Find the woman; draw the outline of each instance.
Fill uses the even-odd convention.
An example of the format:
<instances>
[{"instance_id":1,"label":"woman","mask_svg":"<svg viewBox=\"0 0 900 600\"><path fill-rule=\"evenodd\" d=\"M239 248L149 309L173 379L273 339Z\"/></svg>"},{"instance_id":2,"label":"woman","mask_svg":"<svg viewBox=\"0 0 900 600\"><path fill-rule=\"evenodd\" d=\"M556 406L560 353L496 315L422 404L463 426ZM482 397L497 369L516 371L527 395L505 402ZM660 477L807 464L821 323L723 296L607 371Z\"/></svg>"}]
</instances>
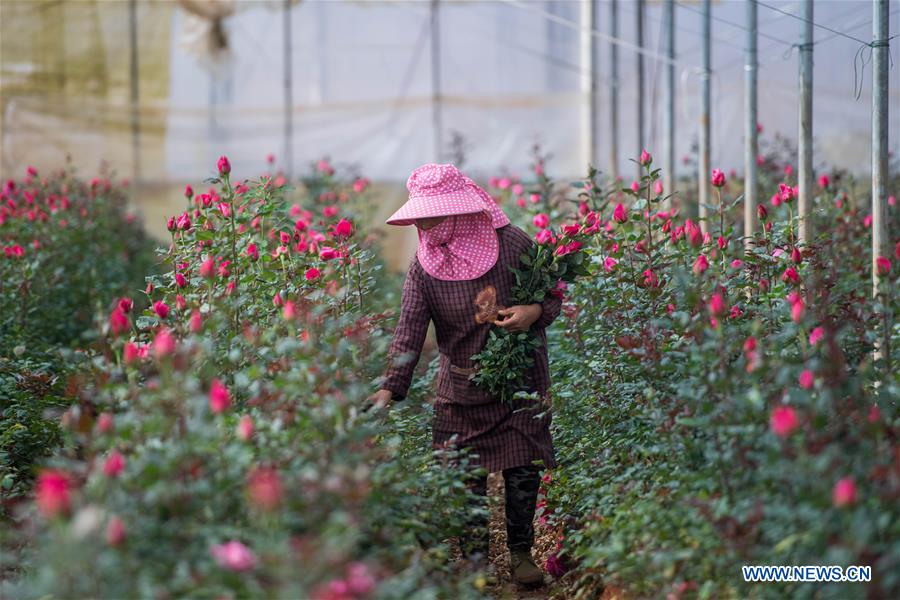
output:
<instances>
[{"instance_id":1,"label":"woman","mask_svg":"<svg viewBox=\"0 0 900 600\"><path fill-rule=\"evenodd\" d=\"M428 164L414 170L407 183L410 199L386 221L393 225L416 225L420 243L403 285L400 317L389 351L391 361L380 390L368 399L379 407L406 396L430 321L434 321L440 361L434 406L433 443L435 449L452 445L473 450L474 462L490 472L503 471L506 491L506 517L512 579L521 584L538 584L544 576L531 557L534 512L542 467L556 466L549 426L551 417L541 402L516 401L515 406L501 402L479 388L468 378L474 371L471 356L482 350L493 325L512 331L534 330L543 343L534 356L534 365L526 375L530 390L545 399L550 384L545 329L560 313L561 301L551 296L539 304L507 306L515 279L510 267L521 267L519 258L534 243L528 235L513 225L491 197L451 164ZM473 523L471 551L487 554L489 534L486 522ZM473 486L477 494L486 495L486 477L479 478Z\"/></svg>"}]
</instances>

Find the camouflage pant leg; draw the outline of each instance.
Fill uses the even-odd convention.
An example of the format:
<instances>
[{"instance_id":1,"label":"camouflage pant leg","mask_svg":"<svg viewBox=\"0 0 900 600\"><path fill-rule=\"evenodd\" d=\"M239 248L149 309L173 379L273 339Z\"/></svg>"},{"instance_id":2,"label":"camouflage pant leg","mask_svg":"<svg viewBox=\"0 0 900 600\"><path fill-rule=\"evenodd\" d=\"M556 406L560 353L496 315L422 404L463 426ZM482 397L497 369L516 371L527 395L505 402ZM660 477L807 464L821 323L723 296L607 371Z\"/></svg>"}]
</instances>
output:
<instances>
[{"instance_id":1,"label":"camouflage pant leg","mask_svg":"<svg viewBox=\"0 0 900 600\"><path fill-rule=\"evenodd\" d=\"M530 550L533 544L534 538L533 520L535 512L537 496L540 483L540 469L535 466L523 466L504 470L507 538L507 545L510 550Z\"/></svg>"},{"instance_id":2,"label":"camouflage pant leg","mask_svg":"<svg viewBox=\"0 0 900 600\"><path fill-rule=\"evenodd\" d=\"M487 557L488 553L490 536L489 531L489 514L483 506L473 505L467 521L467 533L460 541L460 546L464 555L469 556L479 553ZM484 499L487 495L487 475L474 477L467 481L470 490L477 496Z\"/></svg>"}]
</instances>

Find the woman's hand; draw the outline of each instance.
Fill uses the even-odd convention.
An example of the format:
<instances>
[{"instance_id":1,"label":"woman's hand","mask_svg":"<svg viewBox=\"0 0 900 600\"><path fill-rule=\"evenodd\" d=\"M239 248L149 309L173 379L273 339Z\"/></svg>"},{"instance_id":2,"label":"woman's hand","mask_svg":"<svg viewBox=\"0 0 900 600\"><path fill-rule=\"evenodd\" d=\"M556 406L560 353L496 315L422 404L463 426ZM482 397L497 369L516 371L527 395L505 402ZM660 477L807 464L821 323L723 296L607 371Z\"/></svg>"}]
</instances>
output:
<instances>
[{"instance_id":1,"label":"woman's hand","mask_svg":"<svg viewBox=\"0 0 900 600\"><path fill-rule=\"evenodd\" d=\"M393 393L390 390L380 389L368 397L364 403L363 408L364 411L368 411L373 408L382 409L391 405Z\"/></svg>"},{"instance_id":2,"label":"woman's hand","mask_svg":"<svg viewBox=\"0 0 900 600\"><path fill-rule=\"evenodd\" d=\"M529 305L516 305L498 311L499 318L493 324L512 332L528 331L531 325L540 318L543 310L541 304L531 304Z\"/></svg>"}]
</instances>

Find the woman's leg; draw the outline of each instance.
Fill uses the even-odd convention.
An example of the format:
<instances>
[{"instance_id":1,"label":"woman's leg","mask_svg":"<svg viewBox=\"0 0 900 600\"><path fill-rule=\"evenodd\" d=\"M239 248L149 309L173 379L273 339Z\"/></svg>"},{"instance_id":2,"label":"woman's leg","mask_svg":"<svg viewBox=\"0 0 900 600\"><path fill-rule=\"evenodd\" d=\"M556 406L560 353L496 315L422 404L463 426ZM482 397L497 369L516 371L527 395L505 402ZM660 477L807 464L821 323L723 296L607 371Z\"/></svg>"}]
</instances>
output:
<instances>
[{"instance_id":1,"label":"woman's leg","mask_svg":"<svg viewBox=\"0 0 900 600\"><path fill-rule=\"evenodd\" d=\"M511 551L530 551L534 540L533 522L538 491L540 484L540 468L535 466L523 466L503 470L506 498L505 502L506 508L507 545Z\"/></svg>"},{"instance_id":2,"label":"woman's leg","mask_svg":"<svg viewBox=\"0 0 900 600\"><path fill-rule=\"evenodd\" d=\"M510 576L514 582L527 586L540 585L543 581L543 573L534 561L531 552L534 539L533 521L540 480L540 468L533 466L524 466L504 470L506 501L507 544L510 552Z\"/></svg>"}]
</instances>

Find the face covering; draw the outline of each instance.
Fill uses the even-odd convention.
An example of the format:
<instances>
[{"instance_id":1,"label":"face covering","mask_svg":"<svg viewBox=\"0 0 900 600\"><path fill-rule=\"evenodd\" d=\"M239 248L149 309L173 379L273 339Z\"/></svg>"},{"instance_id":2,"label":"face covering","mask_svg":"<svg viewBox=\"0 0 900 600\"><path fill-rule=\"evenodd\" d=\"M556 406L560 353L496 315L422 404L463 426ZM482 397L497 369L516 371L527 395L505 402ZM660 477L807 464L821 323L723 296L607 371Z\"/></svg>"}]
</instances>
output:
<instances>
[{"instance_id":1,"label":"face covering","mask_svg":"<svg viewBox=\"0 0 900 600\"><path fill-rule=\"evenodd\" d=\"M451 216L429 230L417 229L420 242L416 253L420 263L428 274L440 280L455 281L476 279L489 271L496 263L499 252L499 243L489 213L486 212Z\"/></svg>"}]
</instances>

